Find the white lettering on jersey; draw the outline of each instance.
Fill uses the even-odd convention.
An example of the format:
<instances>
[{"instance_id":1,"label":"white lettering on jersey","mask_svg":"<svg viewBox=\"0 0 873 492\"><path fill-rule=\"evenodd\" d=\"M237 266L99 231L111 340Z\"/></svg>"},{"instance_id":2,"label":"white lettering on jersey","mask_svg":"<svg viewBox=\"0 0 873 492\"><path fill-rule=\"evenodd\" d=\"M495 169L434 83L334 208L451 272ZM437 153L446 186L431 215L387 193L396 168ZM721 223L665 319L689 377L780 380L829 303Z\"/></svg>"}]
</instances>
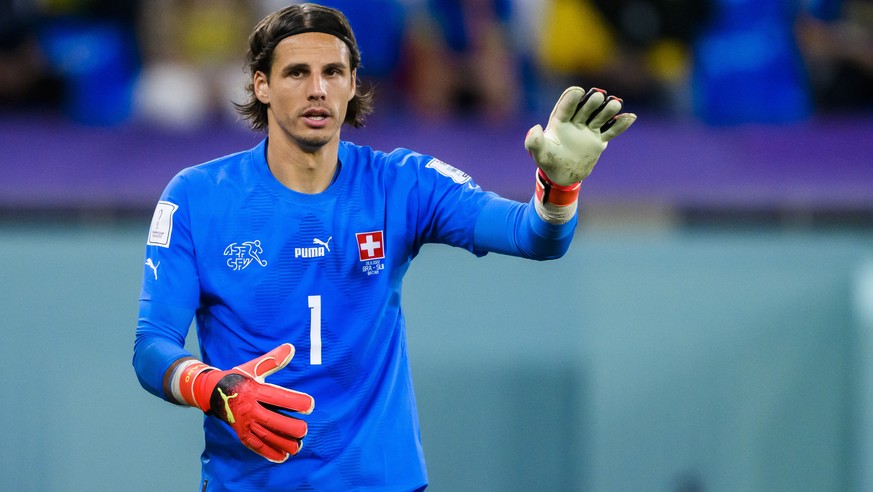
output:
<instances>
[{"instance_id":1,"label":"white lettering on jersey","mask_svg":"<svg viewBox=\"0 0 873 492\"><path fill-rule=\"evenodd\" d=\"M168 248L170 244L173 226L173 215L178 208L178 205L165 201L159 201L156 207L152 220L148 238L147 245L158 246Z\"/></svg>"},{"instance_id":2,"label":"white lettering on jersey","mask_svg":"<svg viewBox=\"0 0 873 492\"><path fill-rule=\"evenodd\" d=\"M426 167L436 170L439 173L451 179L459 185L468 182L471 178L471 176L464 172L446 163L435 158L426 164Z\"/></svg>"},{"instance_id":3,"label":"white lettering on jersey","mask_svg":"<svg viewBox=\"0 0 873 492\"><path fill-rule=\"evenodd\" d=\"M294 254L295 258L309 258L324 257L326 253L324 247L294 247Z\"/></svg>"},{"instance_id":4,"label":"white lettering on jersey","mask_svg":"<svg viewBox=\"0 0 873 492\"><path fill-rule=\"evenodd\" d=\"M319 246L313 247L294 247L294 258L308 258L325 257L326 252L330 252L329 243L333 237L331 236L325 242L315 237L312 243Z\"/></svg>"}]
</instances>

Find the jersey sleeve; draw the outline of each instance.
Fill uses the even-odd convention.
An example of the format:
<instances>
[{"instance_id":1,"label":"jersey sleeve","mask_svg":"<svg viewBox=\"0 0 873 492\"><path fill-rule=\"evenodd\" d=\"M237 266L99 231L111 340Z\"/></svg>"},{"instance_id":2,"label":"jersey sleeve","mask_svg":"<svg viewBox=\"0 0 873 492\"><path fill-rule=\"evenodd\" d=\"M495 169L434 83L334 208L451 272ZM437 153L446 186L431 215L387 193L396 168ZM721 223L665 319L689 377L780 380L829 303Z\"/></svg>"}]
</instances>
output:
<instances>
[{"instance_id":1,"label":"jersey sleeve","mask_svg":"<svg viewBox=\"0 0 873 492\"><path fill-rule=\"evenodd\" d=\"M474 233L475 247L481 250L538 260L547 260L561 258L568 250L574 234L578 219L576 214L569 222L562 224L551 224L540 218L535 209L533 198L527 204L498 197L486 203L478 217Z\"/></svg>"},{"instance_id":2,"label":"jersey sleeve","mask_svg":"<svg viewBox=\"0 0 873 492\"><path fill-rule=\"evenodd\" d=\"M436 158L401 149L391 154L396 158L400 154L397 178L400 189L412 189L412 200L408 203L410 210L414 210L416 235L419 244L430 243L440 243L466 249L480 256L488 252L477 250L473 240L476 219L486 203L498 196L494 193L485 191L475 183L470 175Z\"/></svg>"},{"instance_id":3,"label":"jersey sleeve","mask_svg":"<svg viewBox=\"0 0 873 492\"><path fill-rule=\"evenodd\" d=\"M510 200L483 189L476 184L470 175L433 157L411 153L406 157L415 161L418 166L418 229L423 242L438 242L464 248L480 256L492 252L532 259L543 260L559 258L565 254L572 239L577 222L577 217L564 224L550 224L541 219L535 210L533 199L526 203Z\"/></svg>"},{"instance_id":4,"label":"jersey sleeve","mask_svg":"<svg viewBox=\"0 0 873 492\"><path fill-rule=\"evenodd\" d=\"M194 244L191 226L187 182L183 171L169 183L156 207L150 224L145 253L142 288L139 303L139 311L134 348L133 365L141 385L151 393L169 400L163 389L164 374L175 360L190 355L184 348L185 339L198 303L200 293Z\"/></svg>"}]
</instances>

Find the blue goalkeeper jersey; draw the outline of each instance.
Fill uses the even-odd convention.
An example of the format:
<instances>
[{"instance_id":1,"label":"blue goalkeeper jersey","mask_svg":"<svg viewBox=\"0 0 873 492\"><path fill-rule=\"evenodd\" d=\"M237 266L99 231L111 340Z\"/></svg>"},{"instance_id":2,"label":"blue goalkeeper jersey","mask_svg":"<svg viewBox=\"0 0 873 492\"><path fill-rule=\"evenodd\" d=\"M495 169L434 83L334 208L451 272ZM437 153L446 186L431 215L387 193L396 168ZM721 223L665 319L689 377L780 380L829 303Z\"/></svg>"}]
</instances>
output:
<instances>
[{"instance_id":1,"label":"blue goalkeeper jersey","mask_svg":"<svg viewBox=\"0 0 873 492\"><path fill-rule=\"evenodd\" d=\"M405 322L401 306L401 281L414 257L425 242L444 243L484 255L473 239L481 211L490 203L509 203L507 210L529 207L482 190L468 175L432 157L401 149L386 153L342 141L339 146L340 167L333 183L322 194L300 194L282 185L268 170L265 139L255 148L183 170L170 182L157 205L148 236L134 364L145 388L165 398L158 380L174 358L179 358L192 314L195 318L202 361L225 370L256 357L287 341L295 346L296 354L288 366L267 378L267 382L311 394L316 402L312 415L300 416L310 427L301 452L282 464L274 464L243 446L232 429L216 417L206 416L202 471L208 490L337 490L416 490L427 484L416 406L406 348ZM497 237L518 225L485 224L480 235ZM562 239L546 239L565 251L574 223L560 228ZM144 377L145 366L161 368ZM512 245L505 253L519 254Z\"/></svg>"}]
</instances>

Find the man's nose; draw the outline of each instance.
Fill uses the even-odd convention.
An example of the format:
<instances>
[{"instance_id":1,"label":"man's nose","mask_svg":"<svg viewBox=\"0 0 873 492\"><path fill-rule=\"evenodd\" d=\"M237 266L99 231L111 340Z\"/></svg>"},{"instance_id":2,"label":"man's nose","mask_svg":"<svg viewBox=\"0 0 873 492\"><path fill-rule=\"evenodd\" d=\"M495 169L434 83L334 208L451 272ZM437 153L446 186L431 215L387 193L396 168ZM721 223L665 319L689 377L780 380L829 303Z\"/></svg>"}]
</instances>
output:
<instances>
[{"instance_id":1,"label":"man's nose","mask_svg":"<svg viewBox=\"0 0 873 492\"><path fill-rule=\"evenodd\" d=\"M326 92L327 81L321 74L316 74L311 77L309 91L310 89L310 98L319 99L325 99L327 90Z\"/></svg>"}]
</instances>

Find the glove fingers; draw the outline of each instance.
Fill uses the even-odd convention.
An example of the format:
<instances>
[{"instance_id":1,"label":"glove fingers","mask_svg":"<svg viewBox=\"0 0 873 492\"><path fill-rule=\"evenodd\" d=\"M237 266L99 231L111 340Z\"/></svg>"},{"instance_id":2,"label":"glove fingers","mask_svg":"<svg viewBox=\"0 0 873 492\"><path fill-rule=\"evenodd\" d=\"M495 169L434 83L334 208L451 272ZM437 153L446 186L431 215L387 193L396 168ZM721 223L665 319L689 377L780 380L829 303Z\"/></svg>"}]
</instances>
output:
<instances>
[{"instance_id":1,"label":"glove fingers","mask_svg":"<svg viewBox=\"0 0 873 492\"><path fill-rule=\"evenodd\" d=\"M543 146L544 140L544 132L541 125L536 125L529 130L525 138L524 144L526 149L533 158L537 160Z\"/></svg>"},{"instance_id":2,"label":"glove fingers","mask_svg":"<svg viewBox=\"0 0 873 492\"><path fill-rule=\"evenodd\" d=\"M261 382L268 376L272 374L286 366L294 356L295 350L293 346L288 342L277 347L263 355L233 369Z\"/></svg>"},{"instance_id":3,"label":"glove fingers","mask_svg":"<svg viewBox=\"0 0 873 492\"><path fill-rule=\"evenodd\" d=\"M621 109L623 100L614 96L609 96L604 101L590 116L587 123L591 129L603 131L602 129Z\"/></svg>"},{"instance_id":4,"label":"glove fingers","mask_svg":"<svg viewBox=\"0 0 873 492\"><path fill-rule=\"evenodd\" d=\"M593 115L601 106L606 99L606 92L598 88L592 88L578 102L574 113L570 121L576 124L583 125L587 125Z\"/></svg>"},{"instance_id":5,"label":"glove fingers","mask_svg":"<svg viewBox=\"0 0 873 492\"><path fill-rule=\"evenodd\" d=\"M619 135L629 128L636 120L637 116L632 113L624 113L614 117L606 124L602 130L602 139L607 142Z\"/></svg>"},{"instance_id":6,"label":"glove fingers","mask_svg":"<svg viewBox=\"0 0 873 492\"><path fill-rule=\"evenodd\" d=\"M306 393L294 391L289 389L268 383L262 383L258 388L258 401L273 406L296 413L307 414L311 413L314 408L314 399Z\"/></svg>"},{"instance_id":7,"label":"glove fingers","mask_svg":"<svg viewBox=\"0 0 873 492\"><path fill-rule=\"evenodd\" d=\"M549 124L553 120L560 122L570 122L577 110L580 100L585 95L584 88L574 86L566 89L559 98L549 118Z\"/></svg>"},{"instance_id":8,"label":"glove fingers","mask_svg":"<svg viewBox=\"0 0 873 492\"><path fill-rule=\"evenodd\" d=\"M308 429L307 423L301 419L290 417L282 413L279 407L261 406L252 413L253 421L272 432L290 439L301 439L306 436Z\"/></svg>"},{"instance_id":9,"label":"glove fingers","mask_svg":"<svg viewBox=\"0 0 873 492\"><path fill-rule=\"evenodd\" d=\"M244 434L239 434L240 440L246 447L270 461L276 463L282 463L286 461L290 455L290 452L281 449L277 449L266 443L259 435L268 433L256 424L252 424L251 431Z\"/></svg>"},{"instance_id":10,"label":"glove fingers","mask_svg":"<svg viewBox=\"0 0 873 492\"><path fill-rule=\"evenodd\" d=\"M297 438L290 437L276 433L267 428L262 426L257 423L253 423L251 427L251 432L261 440L264 444L280 453L290 455L296 455L302 448L302 440Z\"/></svg>"}]
</instances>

